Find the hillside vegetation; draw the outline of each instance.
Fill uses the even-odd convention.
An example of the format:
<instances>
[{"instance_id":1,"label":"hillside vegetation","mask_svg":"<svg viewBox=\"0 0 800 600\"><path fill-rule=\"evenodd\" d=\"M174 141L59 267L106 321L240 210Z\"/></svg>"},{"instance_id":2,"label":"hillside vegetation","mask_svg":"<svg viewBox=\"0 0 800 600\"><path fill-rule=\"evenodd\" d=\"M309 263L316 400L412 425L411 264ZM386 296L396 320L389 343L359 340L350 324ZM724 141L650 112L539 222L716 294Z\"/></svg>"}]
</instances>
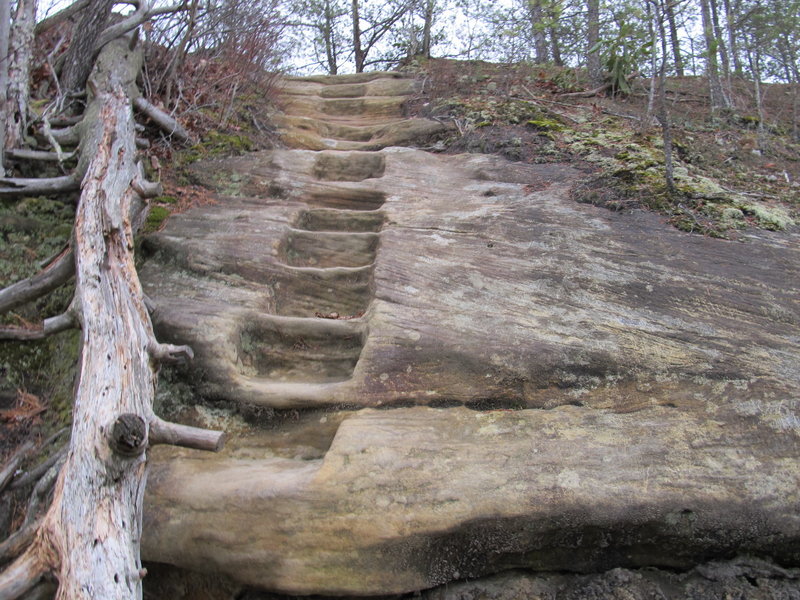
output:
<instances>
[{"instance_id":1,"label":"hillside vegetation","mask_svg":"<svg viewBox=\"0 0 800 600\"><path fill-rule=\"evenodd\" d=\"M735 238L738 230L754 227L778 231L796 225L800 208L800 145L792 139L792 97L789 85L763 85L765 123L760 136L751 83L736 81L735 110L713 120L708 113L707 83L700 77L668 78L666 88L674 132L676 193L669 193L664 182L664 156L661 130L654 118L647 118L649 79L633 79L630 94L584 93L580 73L573 69L523 64L496 64L479 61L430 60L415 64L423 81L422 90L411 107L412 112L454 123L454 133L430 147L437 151L498 153L511 160L532 163L566 161L580 164L587 174L586 182L574 190L574 199L617 210L644 208L659 211L675 226L689 232Z\"/></svg>"}]
</instances>

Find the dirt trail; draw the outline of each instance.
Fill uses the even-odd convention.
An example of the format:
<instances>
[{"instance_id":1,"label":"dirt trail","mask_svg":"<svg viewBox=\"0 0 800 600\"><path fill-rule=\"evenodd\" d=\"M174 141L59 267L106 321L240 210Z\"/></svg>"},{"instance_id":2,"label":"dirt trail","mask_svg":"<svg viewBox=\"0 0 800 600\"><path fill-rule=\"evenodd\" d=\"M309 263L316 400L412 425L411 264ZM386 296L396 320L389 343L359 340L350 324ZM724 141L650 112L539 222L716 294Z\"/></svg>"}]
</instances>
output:
<instances>
[{"instance_id":1,"label":"dirt trail","mask_svg":"<svg viewBox=\"0 0 800 600\"><path fill-rule=\"evenodd\" d=\"M147 241L142 280L157 309L154 318L161 340L191 344L198 355L186 377L192 389L179 403L170 387L163 395L177 416L190 423L225 427L232 435L228 448L217 456L177 449L156 450L148 492L143 552L145 559L225 575L239 584L296 594L369 595L405 593L512 569L597 572L617 567L688 569L710 558L755 554L787 564L800 564L800 475L797 412L800 408L800 248L797 233L760 234L741 244L682 234L648 213L616 214L570 201L569 188L581 175L568 165L513 164L492 156L440 156L405 147L442 129L439 123L403 117L402 105L416 83L395 73L287 80L282 131L287 148L198 165L195 177L217 191L218 202L177 216Z\"/></svg>"}]
</instances>

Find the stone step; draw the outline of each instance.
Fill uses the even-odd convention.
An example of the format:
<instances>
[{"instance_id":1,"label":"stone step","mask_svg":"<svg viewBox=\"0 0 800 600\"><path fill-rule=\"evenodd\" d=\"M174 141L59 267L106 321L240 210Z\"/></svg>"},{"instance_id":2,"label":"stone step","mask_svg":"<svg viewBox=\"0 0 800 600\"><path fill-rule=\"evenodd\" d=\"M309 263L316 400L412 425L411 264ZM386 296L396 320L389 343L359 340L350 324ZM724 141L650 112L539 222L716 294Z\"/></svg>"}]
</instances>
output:
<instances>
[{"instance_id":1,"label":"stone step","mask_svg":"<svg viewBox=\"0 0 800 600\"><path fill-rule=\"evenodd\" d=\"M319 232L291 229L284 239L279 253L287 265L324 268L333 267L360 267L374 263L380 236L374 233L328 232Z\"/></svg>"},{"instance_id":2,"label":"stone step","mask_svg":"<svg viewBox=\"0 0 800 600\"><path fill-rule=\"evenodd\" d=\"M364 345L365 333L361 323L316 318L308 319L282 319L266 316L242 324L235 339L237 351L236 364L240 374L253 378L264 379L274 382L297 383L327 383L347 380L351 377Z\"/></svg>"},{"instance_id":3,"label":"stone step","mask_svg":"<svg viewBox=\"0 0 800 600\"><path fill-rule=\"evenodd\" d=\"M367 211L336 209L317 208L302 211L298 215L294 223L295 228L309 231L332 232L379 232L383 225L385 220L385 214L379 210Z\"/></svg>"},{"instance_id":4,"label":"stone step","mask_svg":"<svg viewBox=\"0 0 800 600\"><path fill-rule=\"evenodd\" d=\"M316 157L313 169L313 175L318 179L326 181L360 181L382 177L385 170L385 158L383 154L372 152L320 152Z\"/></svg>"},{"instance_id":5,"label":"stone step","mask_svg":"<svg viewBox=\"0 0 800 600\"><path fill-rule=\"evenodd\" d=\"M312 318L318 314L327 315L335 313L343 317L351 317L363 314L368 308L373 296L373 270L372 265L357 267L330 267L326 268L304 267L286 267L286 276L275 284L274 313L278 315Z\"/></svg>"},{"instance_id":6,"label":"stone step","mask_svg":"<svg viewBox=\"0 0 800 600\"><path fill-rule=\"evenodd\" d=\"M328 117L355 117L397 119L404 116L403 106L407 98L396 96L369 96L354 98L343 98L327 99L309 96L294 96L285 102L284 111L289 116L303 116L321 119Z\"/></svg>"}]
</instances>

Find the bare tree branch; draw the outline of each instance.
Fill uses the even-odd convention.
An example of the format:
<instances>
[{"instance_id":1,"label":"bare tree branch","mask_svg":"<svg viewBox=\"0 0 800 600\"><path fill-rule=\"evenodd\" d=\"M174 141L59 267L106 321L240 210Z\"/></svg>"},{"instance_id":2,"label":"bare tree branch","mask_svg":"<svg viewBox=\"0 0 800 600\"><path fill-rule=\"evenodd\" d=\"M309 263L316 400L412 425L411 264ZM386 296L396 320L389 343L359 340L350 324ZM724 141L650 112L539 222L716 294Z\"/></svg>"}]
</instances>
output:
<instances>
[{"instance_id":1,"label":"bare tree branch","mask_svg":"<svg viewBox=\"0 0 800 600\"><path fill-rule=\"evenodd\" d=\"M97 51L112 40L116 39L131 31L146 21L155 16L177 12L186 8L186 3L181 1L181 4L157 8L153 8L151 2L147 0L142 0L139 4L137 10L125 19L106 28L99 37L97 45Z\"/></svg>"},{"instance_id":2,"label":"bare tree branch","mask_svg":"<svg viewBox=\"0 0 800 600\"><path fill-rule=\"evenodd\" d=\"M191 136L175 119L142 97L139 97L134 100L134 105L140 112L144 114L169 135L173 137L177 140L184 143L191 141Z\"/></svg>"},{"instance_id":3,"label":"bare tree branch","mask_svg":"<svg viewBox=\"0 0 800 600\"><path fill-rule=\"evenodd\" d=\"M207 430L168 422L156 417L150 421L149 441L151 445L166 444L214 452L220 451L224 445L226 438L225 432Z\"/></svg>"},{"instance_id":4,"label":"bare tree branch","mask_svg":"<svg viewBox=\"0 0 800 600\"><path fill-rule=\"evenodd\" d=\"M68 160L76 156L76 152L62 153L60 156L58 152L41 151L24 149L11 149L6 152L10 159L21 161L33 161L56 162L60 162Z\"/></svg>"},{"instance_id":5,"label":"bare tree branch","mask_svg":"<svg viewBox=\"0 0 800 600\"><path fill-rule=\"evenodd\" d=\"M75 0L74 2L58 12L44 19L38 23L35 28L35 34L38 35L43 33L58 24L69 19L85 8L89 4L89 0Z\"/></svg>"},{"instance_id":6,"label":"bare tree branch","mask_svg":"<svg viewBox=\"0 0 800 600\"><path fill-rule=\"evenodd\" d=\"M0 493L4 489L9 482L14 476L19 467L22 462L35 446L31 441L28 441L18 448L6 462L5 466L0 471Z\"/></svg>"},{"instance_id":7,"label":"bare tree branch","mask_svg":"<svg viewBox=\"0 0 800 600\"><path fill-rule=\"evenodd\" d=\"M33 588L40 582L46 571L43 563L37 555L33 546L8 567L0 573L0 600L16 600Z\"/></svg>"},{"instance_id":8,"label":"bare tree branch","mask_svg":"<svg viewBox=\"0 0 800 600\"><path fill-rule=\"evenodd\" d=\"M41 297L65 283L73 276L75 271L74 254L71 249L66 249L59 258L40 273L30 278L11 285L0 291L0 315L16 307Z\"/></svg>"}]
</instances>

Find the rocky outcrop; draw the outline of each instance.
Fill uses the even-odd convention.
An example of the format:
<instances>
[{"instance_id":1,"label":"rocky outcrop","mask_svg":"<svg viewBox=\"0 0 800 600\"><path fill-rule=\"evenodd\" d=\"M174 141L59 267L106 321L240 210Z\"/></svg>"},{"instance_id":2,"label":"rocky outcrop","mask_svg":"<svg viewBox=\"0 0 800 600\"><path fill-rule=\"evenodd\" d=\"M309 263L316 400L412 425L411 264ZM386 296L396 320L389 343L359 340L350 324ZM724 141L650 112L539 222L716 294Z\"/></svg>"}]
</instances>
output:
<instances>
[{"instance_id":1,"label":"rocky outcrop","mask_svg":"<svg viewBox=\"0 0 800 600\"><path fill-rule=\"evenodd\" d=\"M677 232L649 212L615 213L569 200L569 189L582 175L568 164L522 165L489 156L443 156L403 147L366 150L408 139L400 107L411 81L374 75L362 78L295 80L287 84L286 142L310 149L277 150L198 165L195 176L218 193L216 203L176 216L145 244L149 258L140 275L157 310L153 317L162 339L192 344L197 356L187 375L197 399L184 407L185 418L205 424L222 418L232 435L227 451L212 457L184 450L160 450L153 455L143 545L145 559L225 575L241 584L293 594L374 595L410 592L513 568L589 573L621 567L688 569L708 559L755 553L790 565L800 562L798 406L800 399L800 252L797 232L748 234L738 243ZM414 131L433 131L439 124L421 123Z\"/></svg>"}]
</instances>

